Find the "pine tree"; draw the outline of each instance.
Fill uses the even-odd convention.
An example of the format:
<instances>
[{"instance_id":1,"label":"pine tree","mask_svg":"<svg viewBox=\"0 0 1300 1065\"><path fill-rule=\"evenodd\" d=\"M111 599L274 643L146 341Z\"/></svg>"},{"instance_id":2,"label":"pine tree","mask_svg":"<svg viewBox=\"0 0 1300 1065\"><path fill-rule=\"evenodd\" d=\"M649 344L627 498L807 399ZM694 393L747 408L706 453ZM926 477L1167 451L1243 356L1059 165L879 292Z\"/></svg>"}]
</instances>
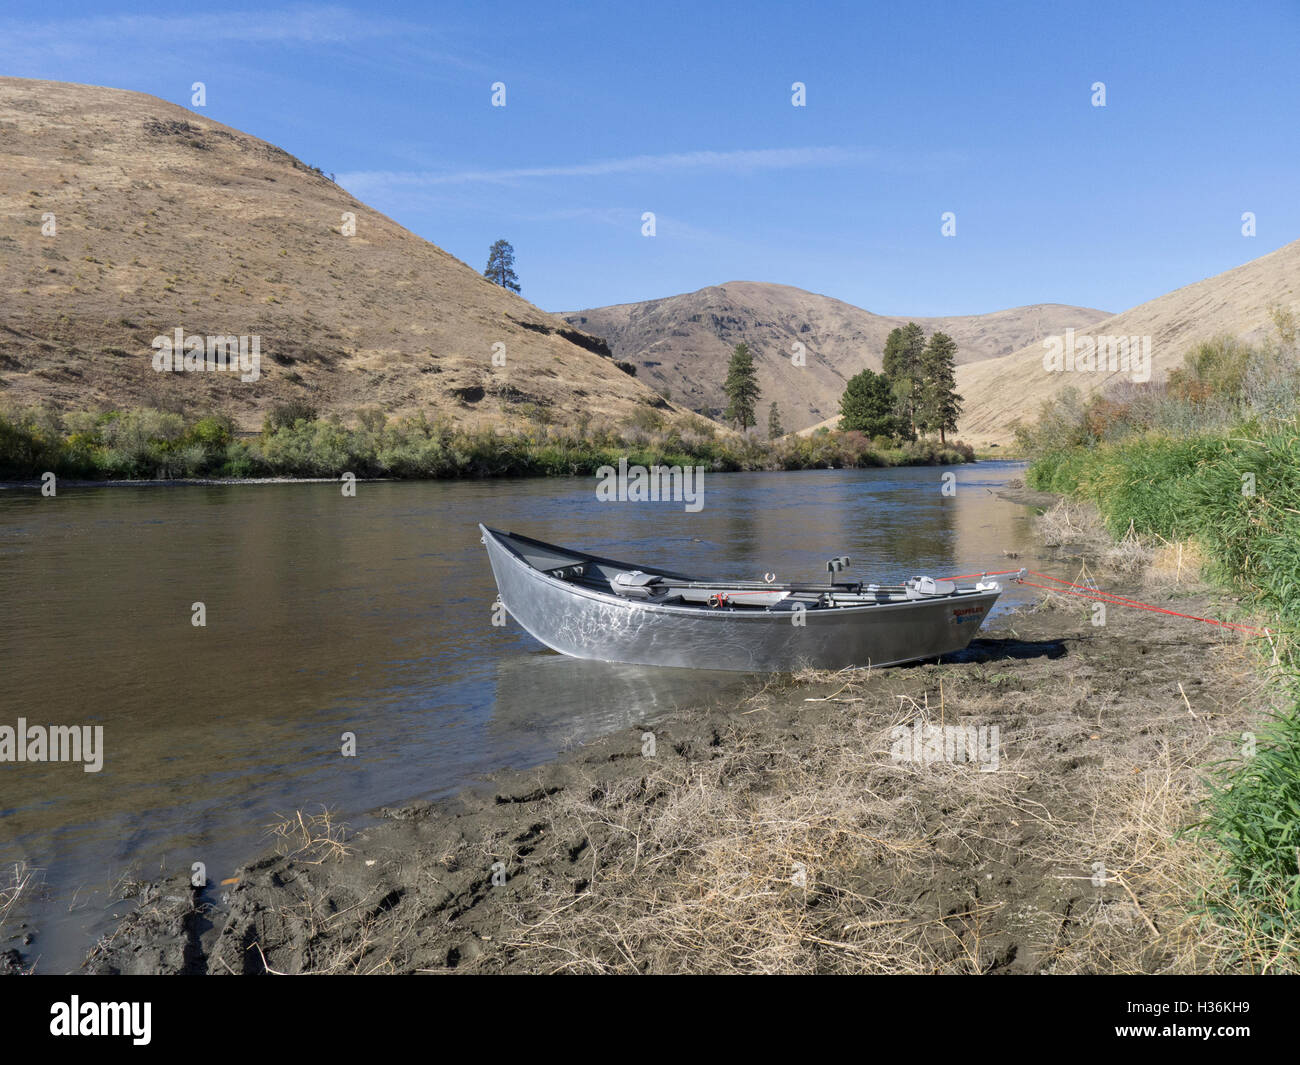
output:
<instances>
[{"instance_id":1,"label":"pine tree","mask_svg":"<svg viewBox=\"0 0 1300 1065\"><path fill-rule=\"evenodd\" d=\"M907 327L893 329L887 338L882 363L882 371L889 382L895 398L895 407L900 421L911 438L916 435L918 409L920 402L923 376L921 358L926 343L924 333L919 325L909 322Z\"/></svg>"},{"instance_id":2,"label":"pine tree","mask_svg":"<svg viewBox=\"0 0 1300 1065\"><path fill-rule=\"evenodd\" d=\"M882 373L892 381L900 375L903 346L903 330L896 326L888 335L884 348L882 364Z\"/></svg>"},{"instance_id":3,"label":"pine tree","mask_svg":"<svg viewBox=\"0 0 1300 1065\"><path fill-rule=\"evenodd\" d=\"M728 420L737 422L743 433L756 424L755 405L760 395L753 358L747 345L742 342L737 344L731 356L724 388L729 403L723 416Z\"/></svg>"},{"instance_id":4,"label":"pine tree","mask_svg":"<svg viewBox=\"0 0 1300 1065\"><path fill-rule=\"evenodd\" d=\"M849 380L841 400L841 415L839 427L842 431L858 431L870 436L895 436L898 432L898 422L894 408L894 394L887 376L865 369Z\"/></svg>"},{"instance_id":5,"label":"pine tree","mask_svg":"<svg viewBox=\"0 0 1300 1065\"><path fill-rule=\"evenodd\" d=\"M496 284L517 293L521 291L517 276L514 270L514 250L511 244L502 238L496 241L490 249L488 262L483 275Z\"/></svg>"},{"instance_id":6,"label":"pine tree","mask_svg":"<svg viewBox=\"0 0 1300 1065\"><path fill-rule=\"evenodd\" d=\"M773 401L770 406L768 424L768 434L769 440L774 440L785 434L781 424L779 411L777 402Z\"/></svg>"},{"instance_id":7,"label":"pine tree","mask_svg":"<svg viewBox=\"0 0 1300 1065\"><path fill-rule=\"evenodd\" d=\"M925 346L921 358L921 394L917 420L923 430L939 433L941 443L946 443L946 431L955 431L962 408L962 397L955 392L955 358L958 345L946 334L936 331Z\"/></svg>"}]
</instances>

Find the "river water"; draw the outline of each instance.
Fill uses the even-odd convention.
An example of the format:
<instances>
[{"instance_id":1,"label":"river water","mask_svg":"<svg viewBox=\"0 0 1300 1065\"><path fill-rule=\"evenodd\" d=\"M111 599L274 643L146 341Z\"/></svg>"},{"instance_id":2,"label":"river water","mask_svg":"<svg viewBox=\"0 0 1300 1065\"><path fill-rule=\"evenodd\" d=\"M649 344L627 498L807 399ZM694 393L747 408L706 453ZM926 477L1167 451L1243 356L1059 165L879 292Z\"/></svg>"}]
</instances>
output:
<instances>
[{"instance_id":1,"label":"river water","mask_svg":"<svg viewBox=\"0 0 1300 1065\"><path fill-rule=\"evenodd\" d=\"M998 499L993 492L1023 468L1006 462L959 467L708 475L702 509L691 514L681 502L600 502L591 478L358 484L353 498L332 483L62 488L54 499L15 488L0 493L0 725L103 725L103 768L90 774L80 764L0 761L0 892L17 867L35 872L31 886L2 917L0 950L16 945L40 973L72 970L119 911L110 889L124 874L147 879L203 861L212 884L267 846L266 827L282 814L328 806L355 828L382 804L448 795L501 768L535 766L577 742L688 704L741 692L746 676L585 663L549 653L515 625L492 626L495 590L476 526L478 522L610 556L696 574L754 578L772 570L781 580L825 578L825 559L849 554L854 578L884 579L1010 569L1005 552L1032 552L1028 509ZM997 609L1012 607L1030 593L1012 585ZM341 756L342 734L356 735L356 757ZM201 602L205 625L192 623Z\"/></svg>"}]
</instances>

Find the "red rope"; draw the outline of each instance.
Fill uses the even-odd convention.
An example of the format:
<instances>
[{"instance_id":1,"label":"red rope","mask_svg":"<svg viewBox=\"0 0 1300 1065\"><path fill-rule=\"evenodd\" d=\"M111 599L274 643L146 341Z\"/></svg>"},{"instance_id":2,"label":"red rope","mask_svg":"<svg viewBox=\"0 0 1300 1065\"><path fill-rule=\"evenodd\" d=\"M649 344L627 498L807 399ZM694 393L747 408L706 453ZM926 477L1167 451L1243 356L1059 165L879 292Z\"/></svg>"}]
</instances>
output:
<instances>
[{"instance_id":1,"label":"red rope","mask_svg":"<svg viewBox=\"0 0 1300 1065\"><path fill-rule=\"evenodd\" d=\"M1269 636L1269 629L1260 629L1236 623L1198 616L1167 609L1126 597L1092 588L1036 571L1025 569L1025 573L1066 586L1060 589L1019 578L1016 583L1057 593L1125 606L1189 620L1193 620L1257 636ZM955 581L959 580L1019 574L1022 570L1013 570L961 575L941 579ZM729 593L730 598L748 595L769 594L763 591Z\"/></svg>"},{"instance_id":2,"label":"red rope","mask_svg":"<svg viewBox=\"0 0 1300 1065\"><path fill-rule=\"evenodd\" d=\"M1194 620L1258 636L1268 636L1269 630L1173 611L1126 597L1102 591L1036 571L1024 570L1028 574L1065 586L1064 590L1020 578L1017 583L1053 592L1145 610L1190 620ZM1021 573L1020 569L983 574L974 574L945 578L951 580L969 579L986 576L1002 576Z\"/></svg>"},{"instance_id":3,"label":"red rope","mask_svg":"<svg viewBox=\"0 0 1300 1065\"><path fill-rule=\"evenodd\" d=\"M989 576L1000 576L1020 573L1019 569L1014 570L983 573L976 573L943 578L939 579L957 581L955 580L971 579Z\"/></svg>"}]
</instances>

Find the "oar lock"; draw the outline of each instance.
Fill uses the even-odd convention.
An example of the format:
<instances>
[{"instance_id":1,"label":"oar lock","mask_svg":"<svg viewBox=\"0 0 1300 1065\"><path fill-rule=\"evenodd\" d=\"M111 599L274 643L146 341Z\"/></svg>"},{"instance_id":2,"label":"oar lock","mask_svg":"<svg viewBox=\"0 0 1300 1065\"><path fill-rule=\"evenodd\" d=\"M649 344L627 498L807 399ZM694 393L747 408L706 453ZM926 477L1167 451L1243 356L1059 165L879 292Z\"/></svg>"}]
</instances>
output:
<instances>
[{"instance_id":1,"label":"oar lock","mask_svg":"<svg viewBox=\"0 0 1300 1065\"><path fill-rule=\"evenodd\" d=\"M826 566L829 573L837 573L843 570L850 568L852 564L849 556L838 556L827 561Z\"/></svg>"}]
</instances>

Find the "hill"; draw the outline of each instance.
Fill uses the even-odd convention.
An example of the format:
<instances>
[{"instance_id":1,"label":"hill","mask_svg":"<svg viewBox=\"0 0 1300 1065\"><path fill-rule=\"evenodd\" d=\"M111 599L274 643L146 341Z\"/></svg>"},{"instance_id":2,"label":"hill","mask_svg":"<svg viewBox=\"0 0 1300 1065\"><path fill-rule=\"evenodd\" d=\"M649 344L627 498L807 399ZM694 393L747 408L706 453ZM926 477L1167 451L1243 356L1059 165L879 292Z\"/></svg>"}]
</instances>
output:
<instances>
[{"instance_id":1,"label":"hill","mask_svg":"<svg viewBox=\"0 0 1300 1065\"><path fill-rule=\"evenodd\" d=\"M914 318L877 315L839 300L784 285L739 281L661 299L563 313L564 321L606 339L616 357L637 364L639 377L676 403L716 416L727 405L722 388L731 351L738 342L746 342L755 353L764 412L772 398L779 402L785 428L797 430L836 415L846 380L864 368L879 369L886 336L894 328L916 320L928 333L942 329L958 343L960 363L1004 356L1042 337L1072 326L1079 330L1107 317L1106 312L1054 304L1033 305L980 315L939 318ZM796 366L792 361L796 342L805 346L805 366Z\"/></svg>"},{"instance_id":2,"label":"hill","mask_svg":"<svg viewBox=\"0 0 1300 1065\"><path fill-rule=\"evenodd\" d=\"M296 399L349 420L365 405L398 414L421 412L467 426L515 424L533 416L568 423L578 410L619 425L649 406L669 408L658 395L616 366L605 343L483 279L477 271L357 200L319 171L273 145L147 94L64 83L0 77L0 287L5 311L0 330L0 399L67 409L150 406L187 411L222 410L246 428L257 428L271 405ZM179 328L188 336L247 336L260 338L260 377L247 383L232 373L161 373L154 370L152 340ZM493 344L504 344L505 366L492 366Z\"/></svg>"},{"instance_id":3,"label":"hill","mask_svg":"<svg viewBox=\"0 0 1300 1065\"><path fill-rule=\"evenodd\" d=\"M1094 324L1088 331L1090 337L1150 337L1151 380L1162 380L1169 371L1182 365L1184 354L1200 341L1222 333L1257 342L1272 331L1270 309L1276 306L1300 309L1300 244L1299 240L1234 269L1181 288ZM958 434L974 445L1011 441L1016 419L1034 420L1041 403L1069 385L1089 394L1117 377L1133 377L1121 371L1105 372L1052 372L1043 367L1047 349L1041 342L1029 344L1007 356L958 367L958 390L966 400Z\"/></svg>"}]
</instances>

